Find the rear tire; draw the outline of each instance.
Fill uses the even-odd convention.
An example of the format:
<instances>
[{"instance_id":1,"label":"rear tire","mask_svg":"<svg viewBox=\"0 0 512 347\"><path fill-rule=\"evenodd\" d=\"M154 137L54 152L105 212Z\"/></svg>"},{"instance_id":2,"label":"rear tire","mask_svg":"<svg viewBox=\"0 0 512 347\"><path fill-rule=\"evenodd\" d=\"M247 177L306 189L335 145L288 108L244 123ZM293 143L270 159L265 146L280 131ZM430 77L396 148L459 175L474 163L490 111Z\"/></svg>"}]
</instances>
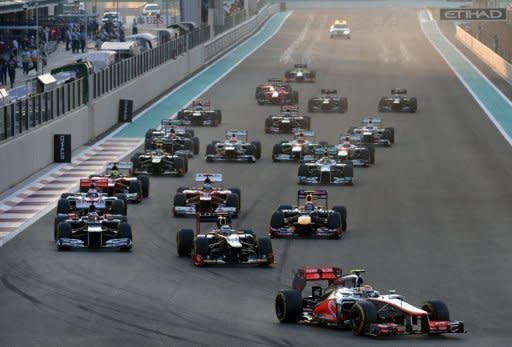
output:
<instances>
[{"instance_id":1,"label":"rear tire","mask_svg":"<svg viewBox=\"0 0 512 347\"><path fill-rule=\"evenodd\" d=\"M258 254L261 256L267 256L267 259L273 255L273 251L272 244L271 240L267 237L260 237L257 239L258 249ZM267 265L271 264L270 260L268 263L267 261Z\"/></svg>"},{"instance_id":2,"label":"rear tire","mask_svg":"<svg viewBox=\"0 0 512 347\"><path fill-rule=\"evenodd\" d=\"M339 213L341 220L341 227L342 231L346 231L347 227L347 209L343 206L335 206L331 209L334 211Z\"/></svg>"},{"instance_id":3,"label":"rear tire","mask_svg":"<svg viewBox=\"0 0 512 347\"><path fill-rule=\"evenodd\" d=\"M193 251L194 255L198 255L202 257L207 257L209 253L209 245L208 241L206 237L199 237L194 239L194 247Z\"/></svg>"},{"instance_id":4,"label":"rear tire","mask_svg":"<svg viewBox=\"0 0 512 347\"><path fill-rule=\"evenodd\" d=\"M197 137L192 137L193 149L193 154L196 155L198 154L200 149L200 145L199 138Z\"/></svg>"},{"instance_id":5,"label":"rear tire","mask_svg":"<svg viewBox=\"0 0 512 347\"><path fill-rule=\"evenodd\" d=\"M279 291L277 295L275 301L275 309L276 315L278 319L281 323L297 323L302 318L303 312L303 300L300 292L296 290L292 289L287 289Z\"/></svg>"},{"instance_id":6,"label":"rear tire","mask_svg":"<svg viewBox=\"0 0 512 347\"><path fill-rule=\"evenodd\" d=\"M150 186L149 177L146 175L141 175L137 177L140 183L142 191L142 197L145 198L149 196Z\"/></svg>"},{"instance_id":7,"label":"rear tire","mask_svg":"<svg viewBox=\"0 0 512 347\"><path fill-rule=\"evenodd\" d=\"M125 202L121 200L113 200L112 203L111 210L113 215L121 215L126 216L127 214Z\"/></svg>"},{"instance_id":8,"label":"rear tire","mask_svg":"<svg viewBox=\"0 0 512 347\"><path fill-rule=\"evenodd\" d=\"M271 215L270 226L273 228L282 228L284 225L284 216L282 212L280 211L276 211Z\"/></svg>"},{"instance_id":9,"label":"rear tire","mask_svg":"<svg viewBox=\"0 0 512 347\"><path fill-rule=\"evenodd\" d=\"M178 206L186 206L186 196L182 193L178 193L174 196L174 200L173 204L175 207Z\"/></svg>"},{"instance_id":10,"label":"rear tire","mask_svg":"<svg viewBox=\"0 0 512 347\"><path fill-rule=\"evenodd\" d=\"M129 224L125 222L121 222L119 225L118 230L118 237L121 238L127 238L131 240L132 240L132 230L130 224Z\"/></svg>"},{"instance_id":11,"label":"rear tire","mask_svg":"<svg viewBox=\"0 0 512 347\"><path fill-rule=\"evenodd\" d=\"M254 155L257 160L259 160L261 157L261 142L257 141L251 141L251 143L254 147Z\"/></svg>"},{"instance_id":12,"label":"rear tire","mask_svg":"<svg viewBox=\"0 0 512 347\"><path fill-rule=\"evenodd\" d=\"M58 200L57 209L57 214L68 214L70 211L70 204L68 200L64 198L64 199L62 198Z\"/></svg>"}]
</instances>

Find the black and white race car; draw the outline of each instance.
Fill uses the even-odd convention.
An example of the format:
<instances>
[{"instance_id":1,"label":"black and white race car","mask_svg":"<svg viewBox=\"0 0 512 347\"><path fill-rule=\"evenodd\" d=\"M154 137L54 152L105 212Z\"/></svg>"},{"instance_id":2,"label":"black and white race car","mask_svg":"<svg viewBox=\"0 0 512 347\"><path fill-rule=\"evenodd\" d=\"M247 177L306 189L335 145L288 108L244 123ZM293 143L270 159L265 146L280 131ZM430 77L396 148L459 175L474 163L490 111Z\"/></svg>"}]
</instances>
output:
<instances>
[{"instance_id":1,"label":"black and white race car","mask_svg":"<svg viewBox=\"0 0 512 347\"><path fill-rule=\"evenodd\" d=\"M229 225L229 219L221 215L217 221L217 226L208 231L204 232L199 231L199 223L197 223L197 229L196 233L190 229L183 229L178 231L176 238L177 251L179 256L188 256L192 255L192 260L195 266L203 266L213 264L247 264L270 265L274 263L274 258L271 240L267 237L256 237L251 230L235 228Z\"/></svg>"},{"instance_id":2,"label":"black and white race car","mask_svg":"<svg viewBox=\"0 0 512 347\"><path fill-rule=\"evenodd\" d=\"M340 161L333 158L328 155L325 155L317 160L300 164L298 171L298 183L308 185L324 184L345 185L353 185L353 166L352 162L348 160L344 161Z\"/></svg>"},{"instance_id":3,"label":"black and white race car","mask_svg":"<svg viewBox=\"0 0 512 347\"><path fill-rule=\"evenodd\" d=\"M277 115L273 114L268 116L265 121L265 133L296 133L299 129L310 130L311 120L309 116L304 116L299 114L299 110L297 105L282 105L281 108L281 113Z\"/></svg>"},{"instance_id":4,"label":"black and white race car","mask_svg":"<svg viewBox=\"0 0 512 347\"><path fill-rule=\"evenodd\" d=\"M211 105L209 100L195 100L190 107L180 110L177 115L177 119L182 121L184 125L201 126L217 126L221 123L222 119L222 114L221 110L215 109L211 109Z\"/></svg>"},{"instance_id":5,"label":"black and white race car","mask_svg":"<svg viewBox=\"0 0 512 347\"><path fill-rule=\"evenodd\" d=\"M378 106L378 112L406 112L413 113L417 112L417 97L412 97L406 96L408 90L400 88L395 88L391 90L391 96L385 96L380 99Z\"/></svg>"},{"instance_id":6,"label":"black and white race car","mask_svg":"<svg viewBox=\"0 0 512 347\"><path fill-rule=\"evenodd\" d=\"M182 177L188 170L188 158L183 156L170 154L161 149L156 149L134 154L131 159L133 165L133 170L134 174L172 175Z\"/></svg>"},{"instance_id":7,"label":"black and white race car","mask_svg":"<svg viewBox=\"0 0 512 347\"><path fill-rule=\"evenodd\" d=\"M394 144L395 136L395 132L393 127L381 127L382 122L380 118L376 117L367 117L362 120L362 125L358 127L350 127L346 134L340 134L340 142L349 135L351 143L356 144L369 144L386 146L390 146Z\"/></svg>"},{"instance_id":8,"label":"black and white race car","mask_svg":"<svg viewBox=\"0 0 512 347\"><path fill-rule=\"evenodd\" d=\"M312 113L315 112L324 112L343 113L347 112L348 108L348 101L346 97L342 97L337 95L337 89L321 89L321 95L311 98L308 102L308 111Z\"/></svg>"},{"instance_id":9,"label":"black and white race car","mask_svg":"<svg viewBox=\"0 0 512 347\"><path fill-rule=\"evenodd\" d=\"M155 129L150 129L146 131L145 138L145 150L153 150L160 148L169 153L179 155L190 157L199 153L199 138L194 136L194 130L184 126L182 120L163 119L159 127Z\"/></svg>"},{"instance_id":10,"label":"black and white race car","mask_svg":"<svg viewBox=\"0 0 512 347\"><path fill-rule=\"evenodd\" d=\"M294 64L294 68L286 71L285 74L285 83L292 82L309 82L313 83L316 82L316 72L308 69L307 64Z\"/></svg>"},{"instance_id":11,"label":"black and white race car","mask_svg":"<svg viewBox=\"0 0 512 347\"><path fill-rule=\"evenodd\" d=\"M208 162L221 161L233 161L254 163L261 158L261 143L258 141L248 141L248 134L247 130L231 129L226 131L224 141L214 141L206 146L205 160Z\"/></svg>"}]
</instances>

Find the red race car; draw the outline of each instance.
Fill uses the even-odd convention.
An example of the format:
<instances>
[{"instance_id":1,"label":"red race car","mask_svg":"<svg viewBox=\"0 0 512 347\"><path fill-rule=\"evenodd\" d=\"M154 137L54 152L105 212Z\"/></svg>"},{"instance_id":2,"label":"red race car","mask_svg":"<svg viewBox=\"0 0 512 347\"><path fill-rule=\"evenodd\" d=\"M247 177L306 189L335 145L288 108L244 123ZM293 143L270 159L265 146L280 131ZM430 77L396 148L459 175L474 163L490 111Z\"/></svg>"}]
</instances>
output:
<instances>
[{"instance_id":1,"label":"red race car","mask_svg":"<svg viewBox=\"0 0 512 347\"><path fill-rule=\"evenodd\" d=\"M289 84L285 84L282 79L273 78L264 83L257 86L255 95L259 105L264 105L266 104L273 105L298 104L298 92L292 90L292 88Z\"/></svg>"},{"instance_id":2,"label":"red race car","mask_svg":"<svg viewBox=\"0 0 512 347\"><path fill-rule=\"evenodd\" d=\"M201 220L206 220L211 219L216 220L219 215L227 215L231 217L238 217L240 212L240 189L236 188L231 188L227 189L221 186L213 186L213 183L218 183L222 182L222 174L214 173L196 173L196 182L203 182L202 187L194 186L189 188L183 187L178 189L174 197L173 215L176 217L193 216L199 215Z\"/></svg>"},{"instance_id":3,"label":"red race car","mask_svg":"<svg viewBox=\"0 0 512 347\"><path fill-rule=\"evenodd\" d=\"M441 300L432 300L424 302L420 308L406 302L402 296L393 291L384 295L365 284L361 275L365 270L352 270L350 274L343 276L341 268L331 267L306 267L297 270L292 285L293 289L280 290L275 299L275 310L278 320L283 323L301 323L351 329L354 335L389 336L419 334L438 335L448 333L464 333L464 322L451 320L447 306ZM303 296L303 292L306 287L311 288L311 295ZM318 282L325 282L326 286L317 285ZM309 286L312 281L316 285Z\"/></svg>"}]
</instances>

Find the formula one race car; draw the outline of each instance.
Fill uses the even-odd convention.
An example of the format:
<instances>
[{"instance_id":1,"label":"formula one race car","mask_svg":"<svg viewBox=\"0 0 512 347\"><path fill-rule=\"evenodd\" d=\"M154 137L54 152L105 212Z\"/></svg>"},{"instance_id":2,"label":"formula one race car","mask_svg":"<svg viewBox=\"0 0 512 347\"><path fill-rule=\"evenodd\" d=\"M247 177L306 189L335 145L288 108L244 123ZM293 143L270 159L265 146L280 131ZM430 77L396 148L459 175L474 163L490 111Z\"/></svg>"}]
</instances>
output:
<instances>
[{"instance_id":1,"label":"formula one race car","mask_svg":"<svg viewBox=\"0 0 512 347\"><path fill-rule=\"evenodd\" d=\"M176 236L177 251L179 256L187 256L192 255L193 264L197 266L202 266L210 264L249 264L270 265L274 263L274 258L271 240L266 237L256 237L251 230L241 229L235 228L229 225L229 218L219 216L216 227L205 233L199 232L199 223L197 223L197 231L196 235L191 229L185 229L179 230Z\"/></svg>"},{"instance_id":2,"label":"formula one race car","mask_svg":"<svg viewBox=\"0 0 512 347\"><path fill-rule=\"evenodd\" d=\"M362 126L358 127L351 127L347 133L350 137L350 141L355 144L368 144L377 145L390 146L394 143L395 135L394 128L390 127L384 128L381 127L381 119L377 117L367 117L363 119ZM346 138L347 135L344 134L340 135L340 140Z\"/></svg>"},{"instance_id":3,"label":"formula one race car","mask_svg":"<svg viewBox=\"0 0 512 347\"><path fill-rule=\"evenodd\" d=\"M324 112L343 113L347 112L348 108L348 101L346 97L342 97L337 95L337 89L321 89L321 96L311 98L308 102L308 111L313 113L314 112Z\"/></svg>"},{"instance_id":4,"label":"formula one race car","mask_svg":"<svg viewBox=\"0 0 512 347\"><path fill-rule=\"evenodd\" d=\"M176 217L191 216L199 216L201 220L215 219L220 215L227 215L231 217L238 217L240 213L241 199L241 192L239 188L225 188L221 186L213 186L212 183L218 183L222 182L222 174L212 173L196 173L196 182L203 182L201 187L196 186L189 188L179 188L174 197L173 215Z\"/></svg>"},{"instance_id":5,"label":"formula one race car","mask_svg":"<svg viewBox=\"0 0 512 347\"><path fill-rule=\"evenodd\" d=\"M248 134L247 130L231 129L226 131L224 141L214 141L206 146L205 160L208 162L221 161L238 161L254 163L261 158L261 143L258 141L254 141L248 142Z\"/></svg>"},{"instance_id":6,"label":"formula one race car","mask_svg":"<svg viewBox=\"0 0 512 347\"><path fill-rule=\"evenodd\" d=\"M154 150L159 148L168 153L183 156L191 157L195 154L199 154L199 138L194 136L194 130L190 129L183 125L183 121L178 120L163 119L159 127L155 129L150 129L146 131L145 140L145 150Z\"/></svg>"},{"instance_id":7,"label":"formula one race car","mask_svg":"<svg viewBox=\"0 0 512 347\"><path fill-rule=\"evenodd\" d=\"M188 171L188 158L183 156L170 154L161 149L154 150L149 150L142 153L139 152L132 156L131 161L133 163L134 173L137 174L170 175L181 177Z\"/></svg>"},{"instance_id":8,"label":"formula one race car","mask_svg":"<svg viewBox=\"0 0 512 347\"><path fill-rule=\"evenodd\" d=\"M297 105L281 105L281 114L277 115L270 115L266 118L265 123L265 133L294 133L302 129L306 130L310 130L311 120L309 116L300 116Z\"/></svg>"},{"instance_id":9,"label":"formula one race car","mask_svg":"<svg viewBox=\"0 0 512 347\"><path fill-rule=\"evenodd\" d=\"M285 83L294 82L309 82L313 83L316 82L316 75L315 71L309 70L306 64L294 64L294 68L286 71L285 76Z\"/></svg>"},{"instance_id":10,"label":"formula one race car","mask_svg":"<svg viewBox=\"0 0 512 347\"><path fill-rule=\"evenodd\" d=\"M331 209L328 208L328 193L324 190L299 190L297 193L297 206L285 205L279 206L278 210L273 213L270 222L270 229L269 233L271 237L298 236L317 236L339 238L342 232L347 229L347 209L343 206L335 206Z\"/></svg>"},{"instance_id":11,"label":"formula one race car","mask_svg":"<svg viewBox=\"0 0 512 347\"><path fill-rule=\"evenodd\" d=\"M393 291L384 295L365 284L360 274L365 270L353 270L351 274L343 276L341 268L331 267L304 267L296 271L291 289L280 290L275 299L275 312L279 321L283 323L301 323L307 325L316 325L333 327L345 329L350 328L354 335L391 336L422 334L431 336L449 333L465 333L463 322L450 319L449 311L445 303L439 300L430 300L423 303L420 308L407 303L402 296ZM303 296L303 291L312 281L311 295ZM326 286L317 285L318 282L325 282Z\"/></svg>"},{"instance_id":12,"label":"formula one race car","mask_svg":"<svg viewBox=\"0 0 512 347\"><path fill-rule=\"evenodd\" d=\"M210 100L195 100L189 108L182 109L177 115L177 119L183 121L183 124L187 125L198 126L217 126L221 123L222 119L222 114L221 110L211 110Z\"/></svg>"},{"instance_id":13,"label":"formula one race car","mask_svg":"<svg viewBox=\"0 0 512 347\"><path fill-rule=\"evenodd\" d=\"M312 131L301 131L296 132L293 140L283 141L274 145L272 153L272 159L274 162L287 161L310 161L315 159L315 150L318 145L315 141L315 133Z\"/></svg>"},{"instance_id":14,"label":"formula one race car","mask_svg":"<svg viewBox=\"0 0 512 347\"><path fill-rule=\"evenodd\" d=\"M132 231L130 225L120 216L114 216L105 214L101 215L94 210L94 205L90 205L92 207L86 215L81 217L73 216L60 222L57 227L56 243L58 250L67 250L73 248L117 248L121 250L127 250L131 249L133 245L132 238Z\"/></svg>"},{"instance_id":15,"label":"formula one race car","mask_svg":"<svg viewBox=\"0 0 512 347\"><path fill-rule=\"evenodd\" d=\"M263 105L267 104L272 105L298 104L299 95L297 91L293 91L291 86L289 84L285 84L282 79L275 78L267 80L267 83L262 84L257 86L255 94L257 101L259 105Z\"/></svg>"},{"instance_id":16,"label":"formula one race car","mask_svg":"<svg viewBox=\"0 0 512 347\"><path fill-rule=\"evenodd\" d=\"M54 222L54 237L57 238L57 231L58 224L69 218L79 218L87 214L92 206L94 206L94 211L100 215L105 215L126 216L127 212L126 204L124 198L119 196L109 196L97 192L107 188L108 184L107 179L97 180L92 184L91 184L88 192L74 193L63 193L57 203L57 207L56 216ZM85 179L80 181L81 183L86 180Z\"/></svg>"},{"instance_id":17,"label":"formula one race car","mask_svg":"<svg viewBox=\"0 0 512 347\"><path fill-rule=\"evenodd\" d=\"M149 196L150 183L148 175L142 175L134 176L135 172L132 162L109 162L106 167L106 171L105 175L98 175L94 174L89 176L89 179L80 179L80 192L87 192L89 189L91 184L95 183L97 190L109 196L116 196L127 202L133 202L138 203L142 201L142 199ZM106 187L104 185L104 180L106 179L108 183ZM98 184L96 184L98 181L102 181Z\"/></svg>"},{"instance_id":18,"label":"formula one race car","mask_svg":"<svg viewBox=\"0 0 512 347\"><path fill-rule=\"evenodd\" d=\"M329 156L336 158L339 162L343 162L350 161L353 166L362 167L368 167L375 163L375 149L373 144L355 144L351 142L351 136L346 136L340 139L340 144L334 146L328 147L325 150ZM316 152L321 155L320 151Z\"/></svg>"},{"instance_id":19,"label":"formula one race car","mask_svg":"<svg viewBox=\"0 0 512 347\"><path fill-rule=\"evenodd\" d=\"M324 153L324 156L317 160L309 162L301 163L298 169L298 184L308 184L306 185L318 184L353 185L353 163L347 159L349 159L348 155L344 158L346 161L339 161L330 157L328 153Z\"/></svg>"},{"instance_id":20,"label":"formula one race car","mask_svg":"<svg viewBox=\"0 0 512 347\"><path fill-rule=\"evenodd\" d=\"M351 37L351 31L347 23L347 21L343 20L336 20L333 25L330 26L330 31L329 29L330 34L330 38L340 37L348 39L352 38Z\"/></svg>"},{"instance_id":21,"label":"formula one race car","mask_svg":"<svg viewBox=\"0 0 512 347\"><path fill-rule=\"evenodd\" d=\"M406 112L415 113L417 110L417 98L405 96L408 90L396 88L391 90L391 96L383 97L379 100L378 111L381 112Z\"/></svg>"}]
</instances>

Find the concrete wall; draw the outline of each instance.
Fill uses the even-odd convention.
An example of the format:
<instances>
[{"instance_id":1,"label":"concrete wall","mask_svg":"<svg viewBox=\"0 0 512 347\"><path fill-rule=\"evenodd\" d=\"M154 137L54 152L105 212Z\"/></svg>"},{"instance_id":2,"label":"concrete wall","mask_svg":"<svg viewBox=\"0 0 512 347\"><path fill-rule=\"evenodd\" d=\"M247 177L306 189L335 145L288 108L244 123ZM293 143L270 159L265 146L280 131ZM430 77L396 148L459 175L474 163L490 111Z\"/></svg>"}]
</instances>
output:
<instances>
[{"instance_id":1,"label":"concrete wall","mask_svg":"<svg viewBox=\"0 0 512 347\"><path fill-rule=\"evenodd\" d=\"M457 25L456 30L456 38L469 49L491 67L494 71L511 84L512 84L512 65L502 57L496 53L491 49Z\"/></svg>"}]
</instances>

